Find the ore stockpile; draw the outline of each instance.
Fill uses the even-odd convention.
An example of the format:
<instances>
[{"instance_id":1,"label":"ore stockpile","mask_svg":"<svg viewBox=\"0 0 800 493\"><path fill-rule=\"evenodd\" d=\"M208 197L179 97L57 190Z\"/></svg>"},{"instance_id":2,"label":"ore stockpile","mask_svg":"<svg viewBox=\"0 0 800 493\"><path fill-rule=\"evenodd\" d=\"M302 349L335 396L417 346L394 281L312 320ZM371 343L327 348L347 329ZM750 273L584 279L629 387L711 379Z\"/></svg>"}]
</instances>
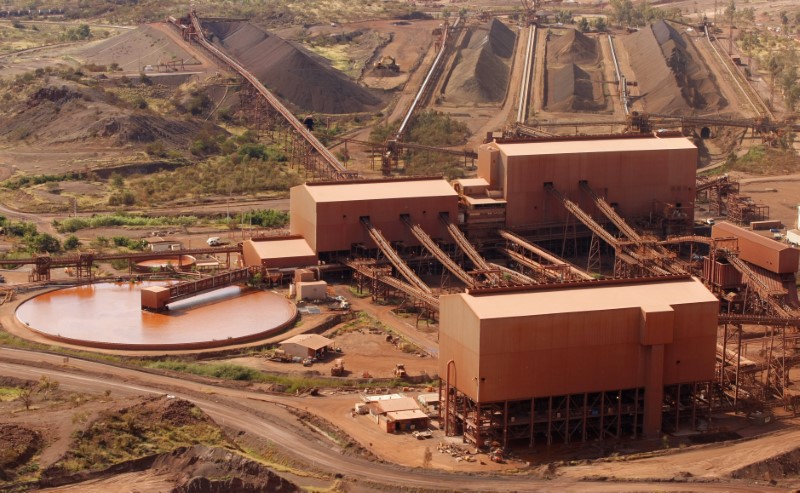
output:
<instances>
[{"instance_id":1,"label":"ore stockpile","mask_svg":"<svg viewBox=\"0 0 800 493\"><path fill-rule=\"evenodd\" d=\"M546 110L558 112L601 111L607 109L607 102L603 90L603 77L600 47L597 40L573 29L568 29L565 33L549 41L546 60L547 66L547 79L545 92Z\"/></svg>"},{"instance_id":2,"label":"ore stockpile","mask_svg":"<svg viewBox=\"0 0 800 493\"><path fill-rule=\"evenodd\" d=\"M459 50L457 63L449 76L445 90L445 97L447 101L458 104L481 103L499 103L504 99L509 82L511 60L517 34L497 19L493 19L489 25L472 30L466 34Z\"/></svg>"},{"instance_id":3,"label":"ore stockpile","mask_svg":"<svg viewBox=\"0 0 800 493\"><path fill-rule=\"evenodd\" d=\"M714 112L726 107L728 103L722 95L714 77L685 33L681 33L665 21L660 21L623 39L623 44L629 55L631 65L639 86L639 92L644 101L644 110L650 113L691 114L698 112Z\"/></svg>"},{"instance_id":4,"label":"ore stockpile","mask_svg":"<svg viewBox=\"0 0 800 493\"><path fill-rule=\"evenodd\" d=\"M328 61L289 41L267 32L248 22L204 22L204 26L211 41L237 60L272 92L295 108L325 114L342 114L366 112L377 110L383 105L382 99L374 93L351 80L344 74L333 68Z\"/></svg>"}]
</instances>

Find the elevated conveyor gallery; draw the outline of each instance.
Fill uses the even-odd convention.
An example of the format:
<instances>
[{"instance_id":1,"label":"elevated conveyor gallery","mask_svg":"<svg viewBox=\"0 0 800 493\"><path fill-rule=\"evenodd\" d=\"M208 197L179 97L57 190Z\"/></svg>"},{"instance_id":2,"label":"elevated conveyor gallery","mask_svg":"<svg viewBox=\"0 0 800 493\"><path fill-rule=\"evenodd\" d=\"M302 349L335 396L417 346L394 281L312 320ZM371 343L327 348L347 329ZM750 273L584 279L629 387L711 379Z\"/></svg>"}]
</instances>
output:
<instances>
[{"instance_id":1,"label":"elevated conveyor gallery","mask_svg":"<svg viewBox=\"0 0 800 493\"><path fill-rule=\"evenodd\" d=\"M415 237L439 262L468 287L473 287L477 285L476 281L447 255L419 225L412 223L411 219L409 215L403 214L401 219Z\"/></svg>"},{"instance_id":2,"label":"elevated conveyor gallery","mask_svg":"<svg viewBox=\"0 0 800 493\"><path fill-rule=\"evenodd\" d=\"M414 272L402 259L382 234L372 224L368 216L360 217L361 222L368 232L371 237L378 247L397 270L404 278L417 288L428 294L432 293L430 289Z\"/></svg>"},{"instance_id":3,"label":"elevated conveyor gallery","mask_svg":"<svg viewBox=\"0 0 800 493\"><path fill-rule=\"evenodd\" d=\"M490 284L499 284L500 280L499 276L492 272L497 269L491 267L473 246L471 242L467 239L459 228L452 222L447 214L440 214L440 218L446 227L448 232L457 245L472 262L477 270L484 272Z\"/></svg>"}]
</instances>

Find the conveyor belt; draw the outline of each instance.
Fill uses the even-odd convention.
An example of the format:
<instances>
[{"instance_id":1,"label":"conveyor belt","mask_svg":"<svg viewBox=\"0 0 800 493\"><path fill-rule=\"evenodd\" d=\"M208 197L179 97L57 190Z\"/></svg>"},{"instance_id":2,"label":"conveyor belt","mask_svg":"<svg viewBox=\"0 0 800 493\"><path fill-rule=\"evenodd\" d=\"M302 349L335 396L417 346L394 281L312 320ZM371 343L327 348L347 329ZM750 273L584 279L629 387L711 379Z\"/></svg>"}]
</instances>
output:
<instances>
[{"instance_id":1,"label":"conveyor belt","mask_svg":"<svg viewBox=\"0 0 800 493\"><path fill-rule=\"evenodd\" d=\"M555 265L566 265L569 269L572 275L580 279L589 280L594 280L594 277L555 255L528 242L512 232L504 230L500 230L499 233L501 237L510 241Z\"/></svg>"},{"instance_id":2,"label":"conveyor belt","mask_svg":"<svg viewBox=\"0 0 800 493\"><path fill-rule=\"evenodd\" d=\"M477 269L487 272L492 270L489 265L472 244L464 235L461 231L449 218L446 214L440 214L440 219L446 227L449 233L457 245L472 262ZM486 275L490 283L494 284L498 284L500 280L496 274L488 273Z\"/></svg>"},{"instance_id":3,"label":"conveyor belt","mask_svg":"<svg viewBox=\"0 0 800 493\"><path fill-rule=\"evenodd\" d=\"M525 275L503 266L494 263L490 263L490 268L497 270L508 276L518 284L528 285L539 284L536 280Z\"/></svg>"},{"instance_id":4,"label":"conveyor belt","mask_svg":"<svg viewBox=\"0 0 800 493\"><path fill-rule=\"evenodd\" d=\"M374 241L387 258L403 277L407 279L410 283L426 293L431 295L431 290L414 272L402 259L381 233L375 228L367 217L362 217L361 222L367 230Z\"/></svg>"},{"instance_id":5,"label":"conveyor belt","mask_svg":"<svg viewBox=\"0 0 800 493\"><path fill-rule=\"evenodd\" d=\"M368 269L368 265L360 261L349 261L345 264L369 278L373 279L393 287L407 294L413 298L425 304L435 310L439 310L439 301L436 297L417 288L407 283L405 283L393 277L382 275L376 275L376 273Z\"/></svg>"},{"instance_id":6,"label":"conveyor belt","mask_svg":"<svg viewBox=\"0 0 800 493\"><path fill-rule=\"evenodd\" d=\"M775 297L786 295L785 291L778 291L770 289L760 276L743 261L735 255L728 255L727 259L732 266L742 274L744 282L757 293L760 299L769 304L770 307L778 316L786 318L793 318L793 314L781 305Z\"/></svg>"},{"instance_id":7,"label":"conveyor belt","mask_svg":"<svg viewBox=\"0 0 800 493\"><path fill-rule=\"evenodd\" d=\"M204 36L201 23L193 11L190 16L193 27L197 34L196 38L199 44L237 72L257 90L273 109L277 111L289 124L317 152L325 163L331 168L333 176L337 179L352 179L356 173L347 170L329 150L276 98L257 78L241 65L226 54L207 41Z\"/></svg>"},{"instance_id":8,"label":"conveyor belt","mask_svg":"<svg viewBox=\"0 0 800 493\"><path fill-rule=\"evenodd\" d=\"M476 281L447 255L418 224L413 224L408 216L402 216L402 219L411 232L424 247L439 260L440 263L469 287L474 287L477 285Z\"/></svg>"}]
</instances>

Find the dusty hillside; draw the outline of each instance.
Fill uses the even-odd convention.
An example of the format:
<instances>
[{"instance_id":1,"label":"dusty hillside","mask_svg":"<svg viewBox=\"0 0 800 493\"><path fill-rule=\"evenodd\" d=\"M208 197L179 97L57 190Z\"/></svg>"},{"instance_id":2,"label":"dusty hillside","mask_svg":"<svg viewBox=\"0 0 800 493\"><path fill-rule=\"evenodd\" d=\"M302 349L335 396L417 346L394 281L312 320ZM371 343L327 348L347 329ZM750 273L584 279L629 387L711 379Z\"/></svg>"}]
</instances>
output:
<instances>
[{"instance_id":1,"label":"dusty hillside","mask_svg":"<svg viewBox=\"0 0 800 493\"><path fill-rule=\"evenodd\" d=\"M200 65L200 61L181 46L175 43L161 31L149 25L143 25L135 29L125 32L118 36L92 43L76 51L76 56L86 62L101 65L110 65L116 63L120 70L138 72L148 65L153 66L163 63L183 61L186 66Z\"/></svg>"},{"instance_id":2,"label":"dusty hillside","mask_svg":"<svg viewBox=\"0 0 800 493\"><path fill-rule=\"evenodd\" d=\"M34 142L38 145L47 145L89 141L104 145L144 144L160 140L176 146L187 146L203 128L200 123L176 118L167 118L146 110L139 110L101 89L82 85L75 82L51 79L48 85L32 93L25 101L9 107L0 117L0 139L9 143Z\"/></svg>"},{"instance_id":3,"label":"dusty hillside","mask_svg":"<svg viewBox=\"0 0 800 493\"><path fill-rule=\"evenodd\" d=\"M335 69L324 59L293 43L267 32L248 22L205 22L204 25L214 43L234 57L279 97L299 109L328 114L342 114L375 111L384 103L376 94L352 81L347 76Z\"/></svg>"},{"instance_id":4,"label":"dusty hillside","mask_svg":"<svg viewBox=\"0 0 800 493\"><path fill-rule=\"evenodd\" d=\"M684 33L679 32L665 21L659 22L623 39L623 43L629 54L631 63L644 101L646 111L654 113L685 114L714 111L724 108L727 104L713 76Z\"/></svg>"}]
</instances>

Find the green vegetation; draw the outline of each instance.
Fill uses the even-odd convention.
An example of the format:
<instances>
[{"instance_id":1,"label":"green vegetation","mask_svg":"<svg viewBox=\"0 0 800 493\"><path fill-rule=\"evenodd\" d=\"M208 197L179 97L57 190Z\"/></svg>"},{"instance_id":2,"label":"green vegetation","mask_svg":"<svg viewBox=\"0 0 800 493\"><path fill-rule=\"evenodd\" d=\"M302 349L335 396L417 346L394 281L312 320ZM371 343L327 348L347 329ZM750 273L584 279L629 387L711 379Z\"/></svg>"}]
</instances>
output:
<instances>
[{"instance_id":1,"label":"green vegetation","mask_svg":"<svg viewBox=\"0 0 800 493\"><path fill-rule=\"evenodd\" d=\"M276 147L267 146L262 149L257 146L247 147L240 155L238 149L233 155L212 157L194 165L182 167L172 171L163 171L147 176L128 177L127 189L134 195L136 204L148 205L159 204L180 199L201 197L211 195L226 196L256 194L271 191L285 192L302 182L302 178L294 171L281 164L287 157ZM251 158L249 153L259 154L263 152L264 158ZM206 143L199 147L205 150L211 149Z\"/></svg>"},{"instance_id":2,"label":"green vegetation","mask_svg":"<svg viewBox=\"0 0 800 493\"><path fill-rule=\"evenodd\" d=\"M165 226L169 225L188 226L196 223L199 219L195 216L164 216L152 217L131 215L123 213L117 213L113 214L106 214L94 215L90 217L74 217L65 219L60 221L54 220L53 225L59 233L68 233L88 228L95 228L117 226Z\"/></svg>"},{"instance_id":3,"label":"green vegetation","mask_svg":"<svg viewBox=\"0 0 800 493\"><path fill-rule=\"evenodd\" d=\"M249 212L244 212L240 214L239 221L240 224L251 224L266 228L281 228L286 226L289 221L289 215L287 212L270 209L263 209Z\"/></svg>"},{"instance_id":4,"label":"green vegetation","mask_svg":"<svg viewBox=\"0 0 800 493\"><path fill-rule=\"evenodd\" d=\"M725 165L715 169L709 174L716 175L733 171L738 171L760 175L786 175L800 172L800 158L790 149L778 149L767 147L762 145L751 147L744 156L738 157L734 154L730 154L727 159Z\"/></svg>"},{"instance_id":5,"label":"green vegetation","mask_svg":"<svg viewBox=\"0 0 800 493\"><path fill-rule=\"evenodd\" d=\"M612 11L610 18L615 24L623 26L640 26L660 20L666 19L681 20L681 12L680 8L658 8L646 2L635 5L632 0L610 0L610 4Z\"/></svg>"},{"instance_id":6,"label":"green vegetation","mask_svg":"<svg viewBox=\"0 0 800 493\"><path fill-rule=\"evenodd\" d=\"M453 119L448 115L434 111L427 111L414 117L410 123L408 141L424 145L438 147L451 147L465 144L469 131L466 125ZM430 151L407 151L402 154L401 158L405 165L406 174L420 176L445 176L449 179L463 177L463 160L456 156ZM369 141L375 143L382 143L393 137L399 126L395 124L390 126L385 125L375 127L369 136Z\"/></svg>"},{"instance_id":7,"label":"green vegetation","mask_svg":"<svg viewBox=\"0 0 800 493\"><path fill-rule=\"evenodd\" d=\"M248 367L226 363L217 363L209 364L195 363L173 360L146 362L144 367L187 373L206 377L240 381L276 384L282 386L287 393L293 393L307 389L325 387L331 388L346 387L394 386L404 384L399 380L388 384L384 382L369 384L361 384L348 380L324 378L314 378L297 375L277 375L265 373Z\"/></svg>"},{"instance_id":8,"label":"green vegetation","mask_svg":"<svg viewBox=\"0 0 800 493\"><path fill-rule=\"evenodd\" d=\"M25 175L10 179L3 182L3 187L13 190L15 190L26 187L48 183L57 183L63 181L74 181L83 179L83 176L70 172L69 173L54 175Z\"/></svg>"},{"instance_id":9,"label":"green vegetation","mask_svg":"<svg viewBox=\"0 0 800 493\"><path fill-rule=\"evenodd\" d=\"M0 387L0 402L13 401L17 399L20 394L20 389L16 387Z\"/></svg>"},{"instance_id":10,"label":"green vegetation","mask_svg":"<svg viewBox=\"0 0 800 493\"><path fill-rule=\"evenodd\" d=\"M54 466L69 472L102 469L117 463L137 458L171 451L178 447L199 444L210 446L227 446L228 442L220 429L195 406L184 401L171 401L183 408L182 402L191 407L188 412L184 409L172 415L165 411L160 412L149 409L149 403L132 406L119 412L110 412L104 413L84 430L76 431L73 435L74 440L65 456Z\"/></svg>"},{"instance_id":11,"label":"green vegetation","mask_svg":"<svg viewBox=\"0 0 800 493\"><path fill-rule=\"evenodd\" d=\"M89 25L85 24L80 24L76 27L69 28L63 36L64 41L80 41L90 39L92 35Z\"/></svg>"},{"instance_id":12,"label":"green vegetation","mask_svg":"<svg viewBox=\"0 0 800 493\"><path fill-rule=\"evenodd\" d=\"M410 125L408 141L424 145L439 147L451 147L465 144L470 132L466 125L453 119L448 115L433 111L426 111L414 117ZM462 158L446 154L428 151L417 151L415 152L406 152L402 158L405 164L407 174L420 176L427 175L440 175L452 179L464 176Z\"/></svg>"},{"instance_id":13,"label":"green vegetation","mask_svg":"<svg viewBox=\"0 0 800 493\"><path fill-rule=\"evenodd\" d=\"M800 56L794 47L795 43L790 38L768 31L752 30L754 31L745 32L737 39L737 43L748 58L747 63L748 68L755 65L759 67L769 83L770 89L770 99L774 100L777 95L782 95L787 108L791 111L797 109L800 104L800 80L798 80L798 68L800 64Z\"/></svg>"}]
</instances>

